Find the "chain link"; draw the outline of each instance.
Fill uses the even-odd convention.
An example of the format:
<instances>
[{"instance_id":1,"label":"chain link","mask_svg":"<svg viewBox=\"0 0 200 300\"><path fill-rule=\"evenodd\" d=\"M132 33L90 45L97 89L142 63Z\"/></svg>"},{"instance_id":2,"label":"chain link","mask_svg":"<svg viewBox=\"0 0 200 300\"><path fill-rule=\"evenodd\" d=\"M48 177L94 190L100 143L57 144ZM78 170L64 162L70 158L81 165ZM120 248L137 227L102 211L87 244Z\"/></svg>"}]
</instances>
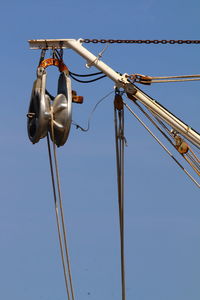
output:
<instances>
[{"instance_id":1,"label":"chain link","mask_svg":"<svg viewBox=\"0 0 200 300\"><path fill-rule=\"evenodd\" d=\"M131 44L200 44L200 40L132 40L108 39L83 39L82 41L85 43L95 43L93 44L102 43L108 43L112 44L115 43L122 44L120 43Z\"/></svg>"}]
</instances>

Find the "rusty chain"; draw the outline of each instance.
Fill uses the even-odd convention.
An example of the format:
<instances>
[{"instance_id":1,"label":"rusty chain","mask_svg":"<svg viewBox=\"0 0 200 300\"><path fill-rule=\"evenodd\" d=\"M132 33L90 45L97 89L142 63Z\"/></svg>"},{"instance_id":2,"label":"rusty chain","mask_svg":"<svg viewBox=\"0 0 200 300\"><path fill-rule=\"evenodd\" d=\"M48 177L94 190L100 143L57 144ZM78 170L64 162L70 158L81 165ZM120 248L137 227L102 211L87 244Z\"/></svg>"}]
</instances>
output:
<instances>
[{"instance_id":1,"label":"rusty chain","mask_svg":"<svg viewBox=\"0 0 200 300\"><path fill-rule=\"evenodd\" d=\"M200 40L163 40L130 40L112 39L83 39L82 41L85 43L95 43L93 44L102 43L108 43L112 44L114 43L123 44L121 43L130 44L200 44Z\"/></svg>"}]
</instances>

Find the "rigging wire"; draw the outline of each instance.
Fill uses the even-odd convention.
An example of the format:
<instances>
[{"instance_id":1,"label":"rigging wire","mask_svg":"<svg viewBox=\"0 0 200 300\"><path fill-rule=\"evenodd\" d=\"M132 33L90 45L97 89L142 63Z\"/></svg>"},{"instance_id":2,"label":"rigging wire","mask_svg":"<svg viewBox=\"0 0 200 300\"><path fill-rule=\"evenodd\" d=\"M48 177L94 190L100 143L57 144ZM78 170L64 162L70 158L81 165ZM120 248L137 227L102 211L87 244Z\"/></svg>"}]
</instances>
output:
<instances>
[{"instance_id":1,"label":"rigging wire","mask_svg":"<svg viewBox=\"0 0 200 300\"><path fill-rule=\"evenodd\" d=\"M133 102L140 110L149 120L159 131L169 142L169 143L175 147L173 143L169 137L167 135L156 123L147 113L136 101ZM165 126L167 130L168 132L168 128Z\"/></svg>"},{"instance_id":2,"label":"rigging wire","mask_svg":"<svg viewBox=\"0 0 200 300\"><path fill-rule=\"evenodd\" d=\"M200 161L197 156L189 145L187 143L188 151L185 153L180 153L175 144L169 139L174 147L182 156L190 165L199 176L200 174ZM163 128L167 131L170 136L174 139L176 138L176 133L174 133L174 130L170 131L166 125L165 125L163 121L159 119L159 117L155 115L152 111L148 109ZM199 148L199 147L195 145L192 146L195 146L198 150ZM184 141L181 137L182 142L184 142ZM188 152L190 151L191 153Z\"/></svg>"},{"instance_id":3,"label":"rigging wire","mask_svg":"<svg viewBox=\"0 0 200 300\"><path fill-rule=\"evenodd\" d=\"M59 214L57 198L56 191L55 178L54 174L52 158L51 149L50 145L49 134L47 134L47 140L49 159L50 167L52 183L54 199L55 208L56 220L58 233L60 249L64 275L66 289L68 297L68 300L70 300L70 295L69 290L67 273L66 268L67 270L66 265L64 255L63 245L61 229Z\"/></svg>"},{"instance_id":4,"label":"rigging wire","mask_svg":"<svg viewBox=\"0 0 200 300\"><path fill-rule=\"evenodd\" d=\"M199 81L200 79L200 75L198 74L192 75L188 75L170 76L162 76L158 77L146 75L138 74L130 74L132 75L126 75L128 76L126 77L130 79L132 83L138 83L147 85L151 85L153 83L161 83L178 82L197 81Z\"/></svg>"},{"instance_id":5,"label":"rigging wire","mask_svg":"<svg viewBox=\"0 0 200 300\"><path fill-rule=\"evenodd\" d=\"M200 79L200 75L198 74L194 75L190 75L174 76L157 77L151 77L152 79L152 83L160 83L165 82L163 83L172 82L180 82L195 81L199 81Z\"/></svg>"},{"instance_id":6,"label":"rigging wire","mask_svg":"<svg viewBox=\"0 0 200 300\"><path fill-rule=\"evenodd\" d=\"M87 123L88 123L87 128L84 128L77 124L76 122L72 121L72 125L76 126L76 128L82 130L80 131L86 132L90 129L90 125L92 117L99 104L108 97L115 92L113 90L107 94L103 97L97 102L92 110L89 115Z\"/></svg>"},{"instance_id":7,"label":"rigging wire","mask_svg":"<svg viewBox=\"0 0 200 300\"><path fill-rule=\"evenodd\" d=\"M200 174L200 164L199 166L200 161L190 146L187 144L188 149L191 153L191 154L187 152L186 153L182 153L178 150L177 145L173 143L171 139L168 137L171 136L170 137L174 139L176 138L176 134L173 129L171 132L169 129L161 119L152 111L148 108L147 109L153 116L156 120L167 132L169 134L169 136L164 132L149 115L135 100L134 103L140 110L152 123L162 134L171 144L182 156L190 165L199 176ZM192 146L195 146L198 150L199 148L199 147L195 145ZM184 142L184 141L181 137L182 142Z\"/></svg>"},{"instance_id":8,"label":"rigging wire","mask_svg":"<svg viewBox=\"0 0 200 300\"><path fill-rule=\"evenodd\" d=\"M54 162L55 165L56 175L57 186L58 194L60 209L62 224L63 236L64 240L65 252L67 264L69 280L70 282L70 286L72 298L72 300L74 300L74 293L72 281L71 269L69 255L67 242L66 233L66 227L65 223L64 212L63 208L61 191L60 180L59 172L58 167L58 163L56 151L56 145L54 141L54 137L53 118L53 110L51 113L51 131L53 143Z\"/></svg>"},{"instance_id":9,"label":"rigging wire","mask_svg":"<svg viewBox=\"0 0 200 300\"><path fill-rule=\"evenodd\" d=\"M190 165L195 171L199 176L199 172L198 169L200 168L199 163L200 162L198 158L192 150L190 146L188 144L188 149L190 150L191 154L187 153L183 154L179 152L176 146L170 138L170 137L174 139L174 133L169 130L169 129L160 118L156 115L151 110L147 108L149 112L153 115L157 122L166 130L169 135L169 136L165 133L143 108L135 101L133 102L140 110L149 120L159 131L168 141L182 156ZM186 157L187 155L189 158L188 160Z\"/></svg>"},{"instance_id":10,"label":"rigging wire","mask_svg":"<svg viewBox=\"0 0 200 300\"><path fill-rule=\"evenodd\" d=\"M121 261L121 274L122 294L122 300L126 300L125 274L125 265L124 242L124 147L125 143L124 130L124 111L122 99L121 95L116 92L114 104L114 119L115 131L116 153L117 174L118 192L118 200L119 212L120 234L120 239Z\"/></svg>"},{"instance_id":11,"label":"rigging wire","mask_svg":"<svg viewBox=\"0 0 200 300\"><path fill-rule=\"evenodd\" d=\"M123 102L125 106L131 113L131 114L135 116L135 117L142 125L151 135L160 145L167 153L176 163L187 175L200 189L200 185L193 177L182 165L173 155L164 145L153 133L148 127L136 114L129 106L128 104L123 101Z\"/></svg>"},{"instance_id":12,"label":"rigging wire","mask_svg":"<svg viewBox=\"0 0 200 300\"><path fill-rule=\"evenodd\" d=\"M53 117L53 114L51 111L51 133L53 142L54 164L54 168L53 166L51 150L49 138L48 134L47 137L48 150L50 166L52 182L53 191L55 206L56 218L58 231L60 248L63 268L66 288L68 299L69 300L71 299L74 300L74 292L73 288L71 271L69 255L66 234L66 229L64 216L64 212L62 202L61 190L60 183L60 179L58 167L58 163L56 151L56 145L54 141ZM54 170L55 169L56 176L56 180L55 182ZM56 183L57 184L57 194L56 192ZM58 193L58 201L57 199L57 195ZM61 214L61 222L60 220L60 216ZM63 239L64 241L64 246L63 243ZM60 215L59 214L60 211Z\"/></svg>"}]
</instances>

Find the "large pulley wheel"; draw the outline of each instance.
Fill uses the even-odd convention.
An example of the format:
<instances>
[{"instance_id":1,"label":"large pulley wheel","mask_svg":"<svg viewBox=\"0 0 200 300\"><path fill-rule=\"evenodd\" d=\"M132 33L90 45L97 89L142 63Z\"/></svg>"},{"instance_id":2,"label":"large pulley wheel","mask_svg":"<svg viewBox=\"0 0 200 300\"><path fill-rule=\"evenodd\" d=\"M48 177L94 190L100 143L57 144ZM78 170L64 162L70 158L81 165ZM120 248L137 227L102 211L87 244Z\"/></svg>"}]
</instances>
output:
<instances>
[{"instance_id":1,"label":"large pulley wheel","mask_svg":"<svg viewBox=\"0 0 200 300\"><path fill-rule=\"evenodd\" d=\"M46 82L46 72L45 72L35 80L32 91L30 103L28 112L27 116L28 116L27 126L28 134L29 138L33 144L38 142L39 140L47 135L48 127L50 116L50 100L49 96L45 94Z\"/></svg>"},{"instance_id":2,"label":"large pulley wheel","mask_svg":"<svg viewBox=\"0 0 200 300\"><path fill-rule=\"evenodd\" d=\"M60 75L58 83L58 94L54 100L53 102L52 109L52 124L50 127L50 132L52 141L59 147L60 146L64 145L69 135L71 125L72 117L72 98L71 81L68 75L64 72L63 71Z\"/></svg>"}]
</instances>

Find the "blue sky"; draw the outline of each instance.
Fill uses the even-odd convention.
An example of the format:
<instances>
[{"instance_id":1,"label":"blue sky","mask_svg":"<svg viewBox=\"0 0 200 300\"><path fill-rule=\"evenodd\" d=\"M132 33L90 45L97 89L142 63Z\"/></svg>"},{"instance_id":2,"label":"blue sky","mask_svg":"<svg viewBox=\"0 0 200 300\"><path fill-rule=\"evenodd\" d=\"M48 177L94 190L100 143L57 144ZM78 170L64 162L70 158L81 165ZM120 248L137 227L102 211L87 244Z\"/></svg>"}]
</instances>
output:
<instances>
[{"instance_id":1,"label":"blue sky","mask_svg":"<svg viewBox=\"0 0 200 300\"><path fill-rule=\"evenodd\" d=\"M1 3L0 19L1 31L1 165L0 214L0 295L2 299L40 300L67 299L65 289L58 242L48 161L46 139L33 146L28 139L26 129L26 117L33 82L36 76L36 68L40 53L35 50L29 50L27 40L38 38L98 38L131 39L200 39L199 34L200 21L199 17L200 5L199 1L160 1L156 0L126 1L63 1L26 1L18 0ZM200 220L199 216L200 206L198 189L163 151L160 147L127 111L125 118L125 134L129 145L125 150L125 238L127 299L147 300L199 300L200 296L199 279L200 275ZM111 299L120 300L120 281L119 230L117 198L113 113L113 95L99 105L93 117L90 131L84 134L73 127L66 145L58 150L62 189L75 293L77 299ZM199 60L200 46L192 45L110 45L103 56L103 60L114 69L122 73L138 73L156 76L192 74L200 74L200 64ZM155 85L141 88L199 132L200 86L199 82ZM108 78L89 85L79 84L73 81L73 87L79 94L84 96L84 105L73 105L73 119L81 125L86 126L88 116L98 100L113 89L113 83ZM66 50L64 56L66 64L72 72L86 73L85 61L70 50ZM48 88L55 95L58 74L55 69L48 69ZM98 54L104 46L99 45L85 45L93 54Z\"/></svg>"}]
</instances>

